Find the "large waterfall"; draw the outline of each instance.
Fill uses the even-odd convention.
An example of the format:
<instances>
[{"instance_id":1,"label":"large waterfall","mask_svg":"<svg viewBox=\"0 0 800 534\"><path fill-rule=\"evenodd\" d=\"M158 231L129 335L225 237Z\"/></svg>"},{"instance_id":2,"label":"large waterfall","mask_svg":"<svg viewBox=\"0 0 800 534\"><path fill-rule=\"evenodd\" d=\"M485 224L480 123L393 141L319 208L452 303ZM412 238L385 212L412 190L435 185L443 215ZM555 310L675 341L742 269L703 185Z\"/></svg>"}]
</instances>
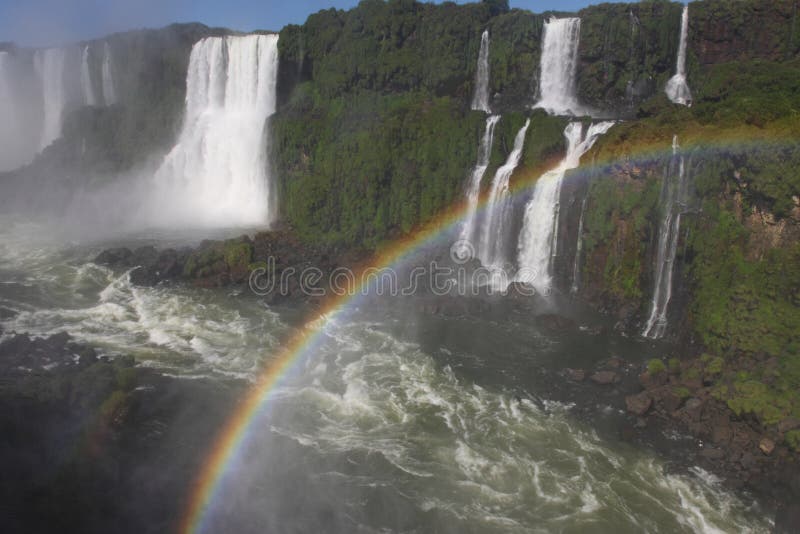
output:
<instances>
[{"instance_id":1,"label":"large waterfall","mask_svg":"<svg viewBox=\"0 0 800 534\"><path fill-rule=\"evenodd\" d=\"M688 198L688 182L686 178L684 157L680 154L677 135L673 139L673 153L662 189L661 200L663 215L659 229L659 235L654 277L654 289L651 305L651 311L642 335L654 339L662 337L666 331L668 321L667 313L672 294L672 281L680 229L681 215L685 208Z\"/></svg>"},{"instance_id":2,"label":"large waterfall","mask_svg":"<svg viewBox=\"0 0 800 534\"><path fill-rule=\"evenodd\" d=\"M544 26L544 32L540 65L539 100L535 107L545 109L548 113L558 115L578 115L583 113L578 103L576 92L576 79L581 22L579 18L551 18Z\"/></svg>"},{"instance_id":3,"label":"large waterfall","mask_svg":"<svg viewBox=\"0 0 800 534\"><path fill-rule=\"evenodd\" d=\"M502 268L508 260L505 256L504 246L507 228L509 221L511 204L509 190L511 176L521 160L525 138L530 122L529 118L516 135L513 148L506 161L496 172L492 182L485 212L481 235L476 250L476 254L484 266Z\"/></svg>"},{"instance_id":4,"label":"large waterfall","mask_svg":"<svg viewBox=\"0 0 800 534\"><path fill-rule=\"evenodd\" d=\"M684 105L691 105L692 99L692 95L687 83L686 74L686 61L688 30L689 16L689 8L687 4L683 9L680 34L680 41L677 62L676 73L668 82L665 90L668 97L673 103Z\"/></svg>"},{"instance_id":5,"label":"large waterfall","mask_svg":"<svg viewBox=\"0 0 800 534\"><path fill-rule=\"evenodd\" d=\"M475 84L475 89L471 108L474 110L480 110L490 114L489 97L489 47L490 43L488 30L485 30L482 35L478 61L477 66Z\"/></svg>"},{"instance_id":6,"label":"large waterfall","mask_svg":"<svg viewBox=\"0 0 800 534\"><path fill-rule=\"evenodd\" d=\"M277 35L252 35L248 36L206 38L194 45L190 56L184 124L177 144L167 156L155 177L156 201L159 219L166 223L193 226L235 226L268 224L274 217L267 159L268 139L267 119L275 111L278 62Z\"/></svg>"},{"instance_id":7,"label":"large waterfall","mask_svg":"<svg viewBox=\"0 0 800 534\"><path fill-rule=\"evenodd\" d=\"M103 61L102 68L102 87L105 106L115 104L117 99L113 77L112 68L112 58L109 44L105 42L104 47Z\"/></svg>"},{"instance_id":8,"label":"large waterfall","mask_svg":"<svg viewBox=\"0 0 800 534\"><path fill-rule=\"evenodd\" d=\"M89 62L89 47L88 45L83 48L81 59L81 87L85 105L92 106L96 105L96 100L92 83L91 72Z\"/></svg>"},{"instance_id":9,"label":"large waterfall","mask_svg":"<svg viewBox=\"0 0 800 534\"><path fill-rule=\"evenodd\" d=\"M582 123L574 122L567 126L564 133L568 144L566 156L555 169L548 171L538 179L531 199L525 209L523 227L519 237L518 252L519 280L530 283L540 292L546 293L551 289L552 279L552 258L558 249L556 239L559 214L559 201L562 182L567 171L576 168L580 163L581 156L591 148L598 137L606 132L613 126L613 122L604 122L591 125L584 136Z\"/></svg>"},{"instance_id":10,"label":"large waterfall","mask_svg":"<svg viewBox=\"0 0 800 534\"><path fill-rule=\"evenodd\" d=\"M40 150L45 148L61 135L63 114L67 101L66 89L64 81L64 72L66 53L65 49L55 48L36 51L34 57L34 66L42 87L43 103L43 124L40 143Z\"/></svg>"},{"instance_id":11,"label":"large waterfall","mask_svg":"<svg viewBox=\"0 0 800 534\"><path fill-rule=\"evenodd\" d=\"M477 208L480 195L480 188L483 177L488 167L493 145L494 131L496 126L500 119L500 115L492 115L487 118L484 132L479 149L477 162L471 173L466 191L467 211L460 235L460 240L466 242L472 243L475 235L477 212Z\"/></svg>"}]
</instances>

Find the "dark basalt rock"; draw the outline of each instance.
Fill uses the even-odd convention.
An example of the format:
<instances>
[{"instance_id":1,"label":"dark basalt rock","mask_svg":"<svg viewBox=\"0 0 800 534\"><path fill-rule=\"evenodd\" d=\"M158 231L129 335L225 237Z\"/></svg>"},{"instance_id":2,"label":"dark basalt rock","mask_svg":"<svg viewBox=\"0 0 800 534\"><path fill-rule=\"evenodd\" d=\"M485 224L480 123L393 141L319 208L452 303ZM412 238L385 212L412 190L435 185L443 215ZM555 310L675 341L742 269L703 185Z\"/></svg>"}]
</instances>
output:
<instances>
[{"instance_id":1,"label":"dark basalt rock","mask_svg":"<svg viewBox=\"0 0 800 534\"><path fill-rule=\"evenodd\" d=\"M645 415L652 405L653 401L651 397L645 392L639 394L626 397L625 399L627 411L635 415L640 416Z\"/></svg>"},{"instance_id":2,"label":"dark basalt rock","mask_svg":"<svg viewBox=\"0 0 800 534\"><path fill-rule=\"evenodd\" d=\"M618 373L611 371L598 371L593 373L590 378L592 382L601 385L610 385L619 382L620 380Z\"/></svg>"}]
</instances>

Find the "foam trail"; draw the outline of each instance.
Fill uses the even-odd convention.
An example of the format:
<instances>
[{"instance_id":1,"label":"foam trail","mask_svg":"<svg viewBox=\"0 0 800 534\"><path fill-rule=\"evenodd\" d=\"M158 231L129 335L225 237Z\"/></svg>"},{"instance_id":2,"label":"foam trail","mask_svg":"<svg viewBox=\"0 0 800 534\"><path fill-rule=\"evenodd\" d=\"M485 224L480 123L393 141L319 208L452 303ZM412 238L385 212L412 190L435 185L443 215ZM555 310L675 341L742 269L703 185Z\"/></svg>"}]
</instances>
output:
<instances>
[{"instance_id":1,"label":"foam trail","mask_svg":"<svg viewBox=\"0 0 800 534\"><path fill-rule=\"evenodd\" d=\"M691 106L692 100L692 95L687 83L686 74L686 61L688 30L689 14L689 8L687 4L683 10L682 16L680 40L677 62L676 73L668 82L665 91L669 99L674 103Z\"/></svg>"},{"instance_id":2,"label":"foam trail","mask_svg":"<svg viewBox=\"0 0 800 534\"><path fill-rule=\"evenodd\" d=\"M186 115L180 139L155 175L156 220L165 224L194 227L269 225L276 214L269 208L273 203L267 160L268 148L267 120L275 112L278 63L277 35L251 35L247 36L205 38L197 43L192 50L187 80Z\"/></svg>"},{"instance_id":3,"label":"foam trail","mask_svg":"<svg viewBox=\"0 0 800 534\"><path fill-rule=\"evenodd\" d=\"M519 281L530 283L540 292L547 293L552 287L552 259L557 250L557 224L559 216L559 204L561 188L566 171L577 167L580 163L580 159L593 145L599 136L605 133L613 126L614 122L604 122L591 125L584 136L582 123L572 122L566 128L564 133L568 146L566 156L555 169L547 172L538 179L531 199L526 206L522 229L519 236L518 249Z\"/></svg>"}]
</instances>

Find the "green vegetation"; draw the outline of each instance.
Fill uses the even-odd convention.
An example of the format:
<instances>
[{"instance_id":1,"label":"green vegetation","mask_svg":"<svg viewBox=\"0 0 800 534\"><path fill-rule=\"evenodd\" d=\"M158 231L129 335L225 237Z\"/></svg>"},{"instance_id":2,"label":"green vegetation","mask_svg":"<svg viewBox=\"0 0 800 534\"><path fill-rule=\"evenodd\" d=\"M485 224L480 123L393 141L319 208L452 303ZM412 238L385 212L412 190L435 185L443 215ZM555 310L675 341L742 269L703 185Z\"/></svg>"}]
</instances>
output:
<instances>
[{"instance_id":1,"label":"green vegetation","mask_svg":"<svg viewBox=\"0 0 800 534\"><path fill-rule=\"evenodd\" d=\"M788 445L794 450L800 452L800 430L792 430L785 435L785 440Z\"/></svg>"},{"instance_id":2,"label":"green vegetation","mask_svg":"<svg viewBox=\"0 0 800 534\"><path fill-rule=\"evenodd\" d=\"M647 364L647 372L653 376L665 373L667 369L662 360L658 359L650 359Z\"/></svg>"}]
</instances>

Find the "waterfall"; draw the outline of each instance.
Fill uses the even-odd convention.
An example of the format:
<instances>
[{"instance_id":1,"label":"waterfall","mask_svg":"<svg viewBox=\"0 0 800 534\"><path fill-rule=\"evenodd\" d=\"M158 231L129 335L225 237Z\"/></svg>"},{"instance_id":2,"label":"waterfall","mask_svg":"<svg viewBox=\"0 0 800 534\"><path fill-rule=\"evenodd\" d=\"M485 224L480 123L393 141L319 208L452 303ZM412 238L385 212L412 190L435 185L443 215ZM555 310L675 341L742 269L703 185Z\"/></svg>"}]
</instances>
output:
<instances>
[{"instance_id":1,"label":"waterfall","mask_svg":"<svg viewBox=\"0 0 800 534\"><path fill-rule=\"evenodd\" d=\"M484 133L478 151L478 159L476 164L471 173L466 191L467 207L467 214L464 221L460 235L460 241L467 242L472 242L475 232L477 209L478 202L480 195L480 188L483 177L488 167L493 145L494 131L496 126L500 119L500 115L492 115L487 118Z\"/></svg>"},{"instance_id":2,"label":"waterfall","mask_svg":"<svg viewBox=\"0 0 800 534\"><path fill-rule=\"evenodd\" d=\"M581 206L581 210L579 220L578 231L576 245L576 250L573 268L572 284L570 290L571 294L576 294L578 292L580 283L580 264L582 255L583 243L583 233L585 216L587 205L588 196L585 196L582 201Z\"/></svg>"},{"instance_id":3,"label":"waterfall","mask_svg":"<svg viewBox=\"0 0 800 534\"><path fill-rule=\"evenodd\" d=\"M268 146L267 120L275 111L278 62L277 35L251 35L247 36L206 38L195 44L190 55L184 124L177 143L156 173L155 182L157 217L170 224L182 224L192 226L236 226L269 224L274 217L267 160Z\"/></svg>"},{"instance_id":4,"label":"waterfall","mask_svg":"<svg viewBox=\"0 0 800 534\"><path fill-rule=\"evenodd\" d=\"M654 277L655 281L650 314L642 335L649 338L655 339L663 337L667 327L667 313L672 291L672 279L680 229L681 215L688 198L688 184L686 178L684 157L679 153L678 137L674 135L673 142L673 155L670 162L670 167L665 177L661 195L661 203L663 211L663 217L659 229L659 235ZM677 180L673 181L671 177L675 175L677 169Z\"/></svg>"},{"instance_id":5,"label":"waterfall","mask_svg":"<svg viewBox=\"0 0 800 534\"><path fill-rule=\"evenodd\" d=\"M89 47L87 44L82 51L81 64L81 78L80 78L83 97L84 97L84 104L88 106L92 106L96 105L96 101L92 84L89 62Z\"/></svg>"},{"instance_id":6,"label":"waterfall","mask_svg":"<svg viewBox=\"0 0 800 534\"><path fill-rule=\"evenodd\" d=\"M547 172L537 180L532 196L525 209L522 229L519 236L518 251L519 281L530 283L540 292L547 294L551 288L552 278L552 258L557 251L557 226L559 215L559 201L562 182L567 171L579 166L581 156L591 148L599 136L605 133L613 126L614 122L604 122L591 125L584 136L582 123L573 122L566 126L564 134L567 141L567 152L565 157L556 168Z\"/></svg>"},{"instance_id":7,"label":"waterfall","mask_svg":"<svg viewBox=\"0 0 800 534\"><path fill-rule=\"evenodd\" d=\"M104 52L102 68L102 87L105 106L113 105L116 101L116 95L112 72L112 61L110 47L108 43L104 43Z\"/></svg>"},{"instance_id":8,"label":"waterfall","mask_svg":"<svg viewBox=\"0 0 800 534\"><path fill-rule=\"evenodd\" d=\"M475 90L472 102L471 109L483 111L490 114L489 97L489 47L490 43L488 30L485 30L482 35L476 74L475 85Z\"/></svg>"},{"instance_id":9,"label":"waterfall","mask_svg":"<svg viewBox=\"0 0 800 534\"><path fill-rule=\"evenodd\" d=\"M36 51L34 55L34 66L42 87L44 117L40 143L40 150L45 148L61 135L63 113L66 105L66 92L64 80L64 69L66 54L65 49L52 48L50 49Z\"/></svg>"},{"instance_id":10,"label":"waterfall","mask_svg":"<svg viewBox=\"0 0 800 534\"><path fill-rule=\"evenodd\" d=\"M506 161L496 172L492 182L488 200L486 206L482 232L476 252L483 265L489 267L502 268L507 260L503 248L505 241L506 227L510 214L509 182L511 176L521 160L525 138L530 122L529 118L516 135L513 148Z\"/></svg>"},{"instance_id":11,"label":"waterfall","mask_svg":"<svg viewBox=\"0 0 800 534\"><path fill-rule=\"evenodd\" d=\"M15 145L19 136L17 130L17 112L12 83L13 76L12 69L12 58L10 54L4 51L0 51L0 172L13 169L22 163L20 152Z\"/></svg>"},{"instance_id":12,"label":"waterfall","mask_svg":"<svg viewBox=\"0 0 800 534\"><path fill-rule=\"evenodd\" d=\"M665 91L669 99L674 103L691 106L692 100L692 95L687 83L686 74L686 60L688 31L689 13L689 8L687 4L683 9L680 34L680 41L677 62L676 73L668 82Z\"/></svg>"},{"instance_id":13,"label":"waterfall","mask_svg":"<svg viewBox=\"0 0 800 534\"><path fill-rule=\"evenodd\" d=\"M548 113L556 115L578 115L584 113L577 101L576 92L576 79L581 22L579 18L551 18L544 26L544 31L540 64L540 99L535 107L545 109Z\"/></svg>"}]
</instances>

